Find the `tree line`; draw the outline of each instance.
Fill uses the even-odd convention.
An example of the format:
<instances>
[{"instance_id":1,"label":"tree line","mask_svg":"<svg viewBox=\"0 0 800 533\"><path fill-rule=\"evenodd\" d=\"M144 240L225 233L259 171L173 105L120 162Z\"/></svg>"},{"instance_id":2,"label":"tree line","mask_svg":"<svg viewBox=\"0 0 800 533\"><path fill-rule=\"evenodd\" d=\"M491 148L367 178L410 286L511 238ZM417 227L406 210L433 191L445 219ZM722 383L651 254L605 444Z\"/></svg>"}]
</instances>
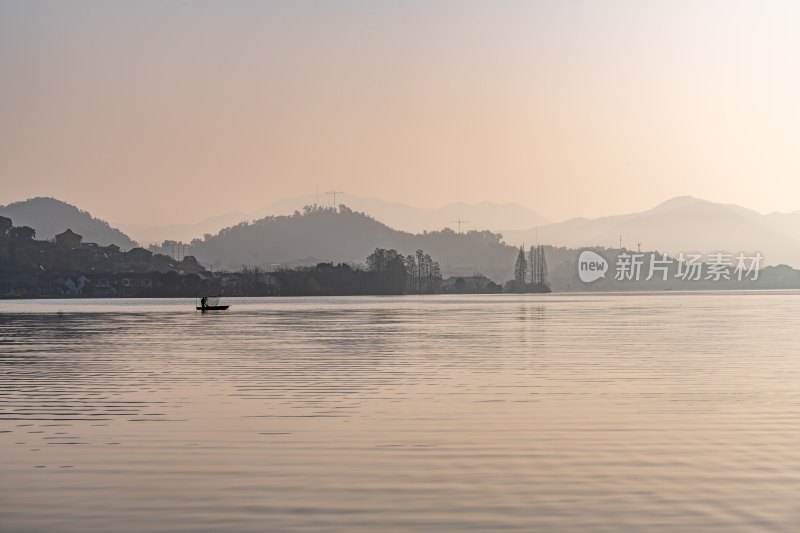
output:
<instances>
[{"instance_id":1,"label":"tree line","mask_svg":"<svg viewBox=\"0 0 800 533\"><path fill-rule=\"evenodd\" d=\"M274 273L276 294L288 296L327 295L377 295L426 294L438 292L441 288L442 278L440 265L421 249L413 255L404 256L393 249L376 248L367 258L365 267L355 266L345 263L318 263L317 266L281 269Z\"/></svg>"}]
</instances>

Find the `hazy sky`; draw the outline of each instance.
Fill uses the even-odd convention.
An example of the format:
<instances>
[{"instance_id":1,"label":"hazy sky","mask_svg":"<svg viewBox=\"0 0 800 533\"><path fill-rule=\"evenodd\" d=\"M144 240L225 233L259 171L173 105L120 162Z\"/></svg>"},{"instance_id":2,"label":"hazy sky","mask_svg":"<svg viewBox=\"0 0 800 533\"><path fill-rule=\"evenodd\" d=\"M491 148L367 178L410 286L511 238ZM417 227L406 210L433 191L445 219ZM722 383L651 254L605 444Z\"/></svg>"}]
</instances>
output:
<instances>
[{"instance_id":1,"label":"hazy sky","mask_svg":"<svg viewBox=\"0 0 800 533\"><path fill-rule=\"evenodd\" d=\"M646 208L670 197L685 194L748 206L763 212L800 210L800 2L585 2L423 1L291 2L56 2L0 1L0 204L43 194L65 200L110 221L167 223L194 220L230 210L251 211L282 198L332 189L427 207L458 201L518 202L557 220L579 215L596 216Z\"/></svg>"}]
</instances>

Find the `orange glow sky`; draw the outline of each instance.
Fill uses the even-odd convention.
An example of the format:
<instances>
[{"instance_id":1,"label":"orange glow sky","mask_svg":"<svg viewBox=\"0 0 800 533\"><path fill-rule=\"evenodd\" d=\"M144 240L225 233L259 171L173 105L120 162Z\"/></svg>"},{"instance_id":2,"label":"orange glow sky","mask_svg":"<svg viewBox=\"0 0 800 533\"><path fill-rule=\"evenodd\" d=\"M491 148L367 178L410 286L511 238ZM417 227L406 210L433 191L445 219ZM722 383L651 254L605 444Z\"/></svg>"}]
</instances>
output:
<instances>
[{"instance_id":1,"label":"orange glow sky","mask_svg":"<svg viewBox=\"0 0 800 533\"><path fill-rule=\"evenodd\" d=\"M252 211L279 199L331 188L430 208L454 201L519 202L557 221L574 216L598 216L648 208L670 197L685 194L744 205L763 212L800 209L800 2L393 2L102 2L2 2L0 11L0 204L35 196L55 196L110 221L164 223L191 221L231 210Z\"/></svg>"}]
</instances>

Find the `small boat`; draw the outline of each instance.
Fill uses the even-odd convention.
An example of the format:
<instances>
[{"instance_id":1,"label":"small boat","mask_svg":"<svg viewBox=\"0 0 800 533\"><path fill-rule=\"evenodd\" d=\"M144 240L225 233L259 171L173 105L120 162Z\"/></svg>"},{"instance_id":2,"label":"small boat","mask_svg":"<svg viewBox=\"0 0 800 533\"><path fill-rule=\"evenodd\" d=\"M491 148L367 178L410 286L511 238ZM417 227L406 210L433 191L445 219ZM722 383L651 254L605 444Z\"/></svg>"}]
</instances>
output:
<instances>
[{"instance_id":1,"label":"small boat","mask_svg":"<svg viewBox=\"0 0 800 533\"><path fill-rule=\"evenodd\" d=\"M218 311L227 310L229 307L229 305L218 305L220 297L218 296L210 296L208 297L202 297L200 301L201 301L201 305L196 307L197 310L204 311Z\"/></svg>"}]
</instances>

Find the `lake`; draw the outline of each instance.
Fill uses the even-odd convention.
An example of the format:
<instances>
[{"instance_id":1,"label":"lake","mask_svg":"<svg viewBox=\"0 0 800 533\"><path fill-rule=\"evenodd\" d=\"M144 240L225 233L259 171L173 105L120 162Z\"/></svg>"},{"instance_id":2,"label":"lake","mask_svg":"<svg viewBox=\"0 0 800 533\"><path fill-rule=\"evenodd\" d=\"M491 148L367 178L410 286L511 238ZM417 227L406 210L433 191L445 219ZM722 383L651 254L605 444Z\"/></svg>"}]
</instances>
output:
<instances>
[{"instance_id":1,"label":"lake","mask_svg":"<svg viewBox=\"0 0 800 533\"><path fill-rule=\"evenodd\" d=\"M4 532L439 531L679 532L800 531L800 293L789 291L318 298L230 298L230 311L202 314L186 299L0 301L0 530Z\"/></svg>"}]
</instances>

